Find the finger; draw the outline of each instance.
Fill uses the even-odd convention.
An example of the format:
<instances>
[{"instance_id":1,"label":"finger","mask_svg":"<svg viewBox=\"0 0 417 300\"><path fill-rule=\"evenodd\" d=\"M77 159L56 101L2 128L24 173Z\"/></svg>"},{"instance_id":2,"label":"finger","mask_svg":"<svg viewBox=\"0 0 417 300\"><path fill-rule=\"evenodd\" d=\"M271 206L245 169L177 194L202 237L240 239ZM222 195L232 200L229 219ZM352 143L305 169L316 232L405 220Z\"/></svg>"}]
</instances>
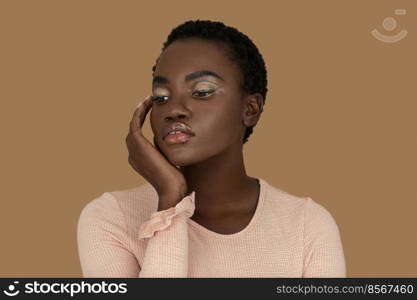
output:
<instances>
[{"instance_id":1,"label":"finger","mask_svg":"<svg viewBox=\"0 0 417 300\"><path fill-rule=\"evenodd\" d=\"M155 147L158 151L162 153L161 149L160 149L156 140L155 135L153 138L153 142Z\"/></svg>"},{"instance_id":2,"label":"finger","mask_svg":"<svg viewBox=\"0 0 417 300\"><path fill-rule=\"evenodd\" d=\"M134 127L134 131L139 130L142 125L146 114L143 114L144 111L145 113L148 107L149 109L149 104L151 104L150 97L151 99L151 96L147 96L145 99L139 102L138 106L136 106L134 113L133 111L132 122Z\"/></svg>"},{"instance_id":3,"label":"finger","mask_svg":"<svg viewBox=\"0 0 417 300\"><path fill-rule=\"evenodd\" d=\"M136 132L140 130L145 120L146 115L152 105L151 96L147 96L144 100L139 103L134 112L133 115L132 119L130 123L130 131L132 132Z\"/></svg>"},{"instance_id":4,"label":"finger","mask_svg":"<svg viewBox=\"0 0 417 300\"><path fill-rule=\"evenodd\" d=\"M145 98L145 100L142 105L142 109L140 113L139 112L140 128L142 127L145 120L146 116L152 107L152 103L151 96L149 96Z\"/></svg>"}]
</instances>

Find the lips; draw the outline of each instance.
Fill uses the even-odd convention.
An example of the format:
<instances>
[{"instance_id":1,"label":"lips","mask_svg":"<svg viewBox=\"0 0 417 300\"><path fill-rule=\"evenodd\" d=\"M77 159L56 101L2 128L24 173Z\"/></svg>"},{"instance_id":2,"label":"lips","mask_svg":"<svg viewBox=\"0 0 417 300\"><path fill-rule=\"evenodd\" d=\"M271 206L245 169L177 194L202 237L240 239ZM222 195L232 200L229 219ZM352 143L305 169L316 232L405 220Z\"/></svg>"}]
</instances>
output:
<instances>
[{"instance_id":1,"label":"lips","mask_svg":"<svg viewBox=\"0 0 417 300\"><path fill-rule=\"evenodd\" d=\"M185 133L180 132L176 131L178 132L174 134L170 134L165 138L164 142L169 145L182 144L186 143L188 140L192 138L193 137Z\"/></svg>"},{"instance_id":2,"label":"lips","mask_svg":"<svg viewBox=\"0 0 417 300\"><path fill-rule=\"evenodd\" d=\"M170 134L170 138L171 140L173 136L183 137L181 138L184 139L183 136L188 137L195 136L194 132L193 132L189 126L181 122L176 122L171 124L170 124L165 127L163 133L163 140L165 140ZM177 132L177 133L173 135L169 133L175 133L173 132Z\"/></svg>"}]
</instances>

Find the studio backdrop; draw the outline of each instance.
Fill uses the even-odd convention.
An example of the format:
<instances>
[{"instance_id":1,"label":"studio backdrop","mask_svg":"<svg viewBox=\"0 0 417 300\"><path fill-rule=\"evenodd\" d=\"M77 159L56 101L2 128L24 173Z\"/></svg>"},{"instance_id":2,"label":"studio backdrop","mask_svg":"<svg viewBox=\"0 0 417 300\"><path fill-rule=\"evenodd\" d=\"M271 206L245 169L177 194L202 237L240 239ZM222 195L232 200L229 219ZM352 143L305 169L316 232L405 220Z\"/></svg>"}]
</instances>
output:
<instances>
[{"instance_id":1,"label":"studio backdrop","mask_svg":"<svg viewBox=\"0 0 417 300\"><path fill-rule=\"evenodd\" d=\"M77 250L76 229L80 211L88 202L106 192L131 188L146 182L130 166L125 142L130 120L136 105L151 93L152 68L170 29L188 20L205 20L220 21L247 34L258 47L265 60L268 74L268 93L262 116L244 149L247 172L254 177L262 177L275 186L298 196L310 197L322 205L332 214L339 228L345 254L348 277L417 277L417 241L415 231L417 226L416 165L417 91L416 87L417 7L415 1L293 1L152 1L0 1L1 146L0 167L2 193L0 216L1 248L0 277L81 277L81 270ZM143 127L145 135L151 139L152 133L148 118Z\"/></svg>"}]
</instances>

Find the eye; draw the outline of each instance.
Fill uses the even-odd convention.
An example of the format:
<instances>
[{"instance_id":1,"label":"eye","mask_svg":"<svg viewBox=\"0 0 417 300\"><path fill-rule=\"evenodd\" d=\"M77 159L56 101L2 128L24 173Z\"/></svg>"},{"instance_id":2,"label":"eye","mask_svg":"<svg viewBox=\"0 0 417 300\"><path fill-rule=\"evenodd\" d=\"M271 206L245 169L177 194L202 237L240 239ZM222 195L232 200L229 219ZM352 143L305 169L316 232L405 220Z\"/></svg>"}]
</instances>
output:
<instances>
[{"instance_id":1,"label":"eye","mask_svg":"<svg viewBox=\"0 0 417 300\"><path fill-rule=\"evenodd\" d=\"M214 93L215 90L198 90L193 93L193 95L197 95L199 97L204 98L208 96L213 93Z\"/></svg>"},{"instance_id":2,"label":"eye","mask_svg":"<svg viewBox=\"0 0 417 300\"><path fill-rule=\"evenodd\" d=\"M152 101L159 103L161 103L167 100L168 98L168 96L153 96L151 97Z\"/></svg>"}]
</instances>

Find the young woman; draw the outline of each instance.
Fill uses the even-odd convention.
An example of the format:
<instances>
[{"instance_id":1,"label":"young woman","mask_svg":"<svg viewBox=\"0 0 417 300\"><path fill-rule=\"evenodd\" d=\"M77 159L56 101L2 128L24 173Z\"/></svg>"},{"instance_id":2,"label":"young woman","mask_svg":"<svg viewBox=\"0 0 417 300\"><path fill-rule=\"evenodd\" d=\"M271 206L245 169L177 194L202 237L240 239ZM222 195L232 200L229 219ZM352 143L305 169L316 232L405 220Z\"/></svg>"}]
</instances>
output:
<instances>
[{"instance_id":1,"label":"young woman","mask_svg":"<svg viewBox=\"0 0 417 300\"><path fill-rule=\"evenodd\" d=\"M82 272L85 277L346 277L345 260L338 227L330 213L322 206L310 198L293 195L271 185L264 179L251 177L246 174L243 156L243 144L247 142L262 113L267 91L267 74L264 61L257 48L248 37L236 29L218 22L196 20L185 22L171 31L153 68L152 94L139 104L133 115L126 140L130 164L148 183L132 189L106 192L86 205L81 213L78 223L78 243ZM149 111L154 138L153 145L142 135L141 127Z\"/></svg>"}]
</instances>

